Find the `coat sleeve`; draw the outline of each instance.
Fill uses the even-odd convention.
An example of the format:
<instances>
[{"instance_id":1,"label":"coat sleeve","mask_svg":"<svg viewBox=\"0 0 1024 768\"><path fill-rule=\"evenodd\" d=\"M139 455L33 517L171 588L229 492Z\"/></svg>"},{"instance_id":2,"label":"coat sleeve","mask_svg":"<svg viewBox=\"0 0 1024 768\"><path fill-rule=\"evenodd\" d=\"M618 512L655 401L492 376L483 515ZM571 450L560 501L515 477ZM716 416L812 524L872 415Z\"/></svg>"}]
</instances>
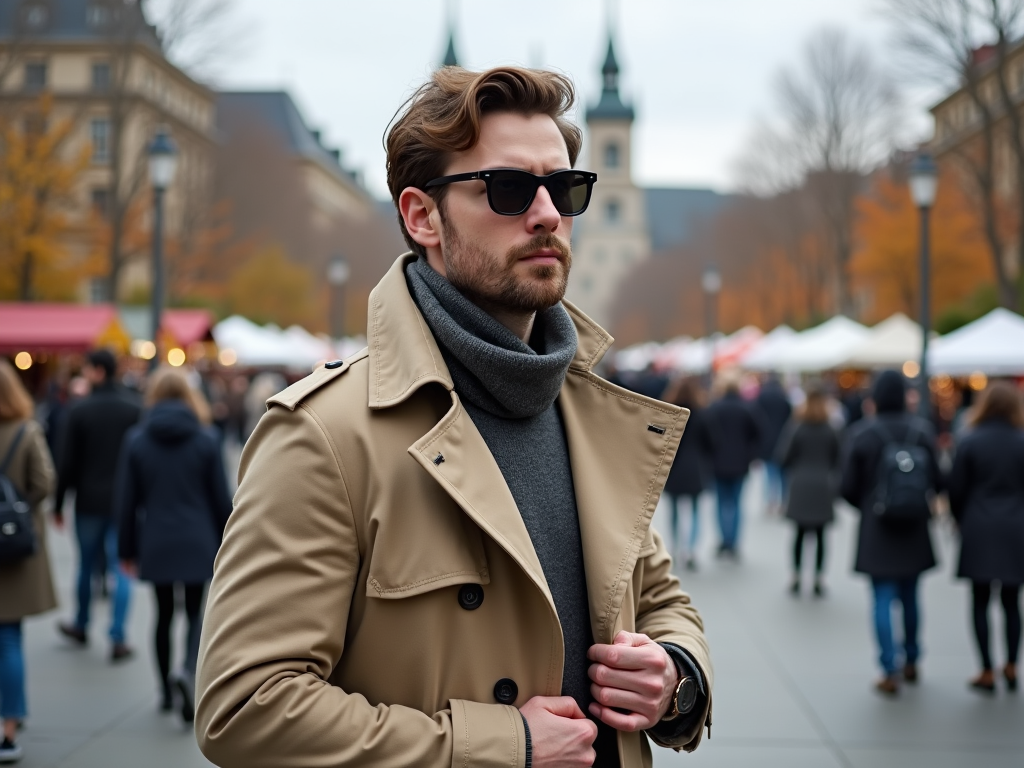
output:
<instances>
[{"instance_id":1,"label":"coat sleeve","mask_svg":"<svg viewBox=\"0 0 1024 768\"><path fill-rule=\"evenodd\" d=\"M947 490L951 513L958 523L962 521L969 495L971 467L969 443L963 443L957 448L947 484Z\"/></svg>"},{"instance_id":2,"label":"coat sleeve","mask_svg":"<svg viewBox=\"0 0 1024 768\"><path fill-rule=\"evenodd\" d=\"M118 523L118 555L121 560L134 561L138 555L138 508L140 504L139 491L133 459L134 434L130 432L123 444L119 457L114 489L114 518Z\"/></svg>"},{"instance_id":3,"label":"coat sleeve","mask_svg":"<svg viewBox=\"0 0 1024 768\"><path fill-rule=\"evenodd\" d=\"M865 458L863 447L863 441L865 434L863 430L855 428L848 436L841 463L842 463L840 490L842 497L855 508L860 509L863 497L868 490L863 487L866 481Z\"/></svg>"},{"instance_id":4,"label":"coat sleeve","mask_svg":"<svg viewBox=\"0 0 1024 768\"><path fill-rule=\"evenodd\" d=\"M294 768L405 765L427 768L525 766L525 728L517 711L511 707L452 699L450 709L428 714L402 705L372 704L363 696L331 684L329 679L345 650L349 614L360 567L361 552L341 462L316 416L301 405L295 411L273 406L262 418L244 450L234 510L228 521L209 592L199 659L195 732L203 754L220 768Z\"/></svg>"},{"instance_id":5,"label":"coat sleeve","mask_svg":"<svg viewBox=\"0 0 1024 768\"><path fill-rule=\"evenodd\" d=\"M778 465L784 469L788 469L793 461L796 454L794 437L797 426L795 422L791 420L787 422L780 436L778 444L775 449L774 460Z\"/></svg>"},{"instance_id":6,"label":"coat sleeve","mask_svg":"<svg viewBox=\"0 0 1024 768\"><path fill-rule=\"evenodd\" d=\"M34 506L42 501L53 493L55 484L55 472L50 452L45 439L45 435L40 426L34 422L28 422L24 438L26 454L26 478L24 496Z\"/></svg>"},{"instance_id":7,"label":"coat sleeve","mask_svg":"<svg viewBox=\"0 0 1024 768\"><path fill-rule=\"evenodd\" d=\"M57 452L57 488L54 505L54 514L58 517L62 516L64 500L67 490L77 486L78 451L78 431L79 412L73 405L68 410L59 438Z\"/></svg>"},{"instance_id":8,"label":"coat sleeve","mask_svg":"<svg viewBox=\"0 0 1024 768\"><path fill-rule=\"evenodd\" d=\"M211 460L206 464L207 471L206 486L211 508L214 512L218 533L222 534L232 510L232 499L228 490L226 473L219 441L213 438L212 443Z\"/></svg>"},{"instance_id":9,"label":"coat sleeve","mask_svg":"<svg viewBox=\"0 0 1024 768\"><path fill-rule=\"evenodd\" d=\"M700 668L707 686L707 701L703 714L693 719L693 727L670 742L661 741L657 732L647 732L659 745L692 752L701 742L704 725L710 726L713 673L708 645L704 632L702 619L692 603L690 596L681 589L679 581L671 572L671 559L660 534L653 532L656 550L644 559L642 586L636 620L636 629L657 642L671 643L685 650Z\"/></svg>"}]
</instances>

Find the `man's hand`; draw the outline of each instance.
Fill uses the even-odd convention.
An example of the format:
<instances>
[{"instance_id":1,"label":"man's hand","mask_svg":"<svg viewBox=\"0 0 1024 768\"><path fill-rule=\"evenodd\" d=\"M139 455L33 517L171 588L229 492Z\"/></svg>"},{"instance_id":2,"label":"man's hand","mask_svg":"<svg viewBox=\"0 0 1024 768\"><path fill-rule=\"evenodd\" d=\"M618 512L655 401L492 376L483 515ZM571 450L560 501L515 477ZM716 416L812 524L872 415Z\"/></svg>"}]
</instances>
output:
<instances>
[{"instance_id":1,"label":"man's hand","mask_svg":"<svg viewBox=\"0 0 1024 768\"><path fill-rule=\"evenodd\" d=\"M535 696L519 709L529 725L533 768L589 768L597 758L593 745L597 735L597 726L590 721L571 697L549 697Z\"/></svg>"},{"instance_id":2,"label":"man's hand","mask_svg":"<svg viewBox=\"0 0 1024 768\"><path fill-rule=\"evenodd\" d=\"M616 730L633 732L650 728L657 724L668 712L678 681L677 668L666 650L645 635L620 631L615 637L613 645L595 644L589 649L588 658L594 662L589 669L589 677L593 682L591 689L595 702L590 705L591 714ZM628 710L625 714L615 709Z\"/></svg>"}]
</instances>

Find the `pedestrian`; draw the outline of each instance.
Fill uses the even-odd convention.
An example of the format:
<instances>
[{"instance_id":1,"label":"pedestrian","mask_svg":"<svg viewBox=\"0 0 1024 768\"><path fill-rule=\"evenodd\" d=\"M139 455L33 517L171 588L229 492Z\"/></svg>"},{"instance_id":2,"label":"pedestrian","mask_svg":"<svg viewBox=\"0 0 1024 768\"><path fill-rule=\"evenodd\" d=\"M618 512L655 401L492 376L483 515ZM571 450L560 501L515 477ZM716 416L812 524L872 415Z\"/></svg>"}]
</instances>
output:
<instances>
[{"instance_id":1,"label":"pedestrian","mask_svg":"<svg viewBox=\"0 0 1024 768\"><path fill-rule=\"evenodd\" d=\"M674 558L677 554L682 554L687 569L693 571L697 569L696 554L700 528L699 499L708 486L707 458L704 453L700 433L702 429L702 395L697 378L691 377L679 377L670 384L664 395L665 401L690 410L687 424L665 485L664 497L668 503L670 516L671 552ZM683 515L688 511L689 520L687 544L683 547L680 532Z\"/></svg>"},{"instance_id":2,"label":"pedestrian","mask_svg":"<svg viewBox=\"0 0 1024 768\"><path fill-rule=\"evenodd\" d=\"M3 721L3 738L0 744L0 763L13 763L21 759L24 750L17 742L17 731L27 714L22 622L25 617L49 611L57 606L51 575L44 514L44 501L53 494L55 473L42 426L32 419L34 403L8 361L0 357L0 475L5 476L24 502L29 503L34 551L24 556L0 558L0 715ZM0 485L0 501L7 495Z\"/></svg>"},{"instance_id":3,"label":"pedestrian","mask_svg":"<svg viewBox=\"0 0 1024 768\"><path fill-rule=\"evenodd\" d=\"M109 350L101 349L88 353L83 371L84 376L91 384L91 393L70 407L64 424L58 463L58 483L54 513L56 525L63 528L63 502L67 491L75 490L75 529L79 554L79 568L77 582L77 614L73 622L59 622L58 631L79 646L87 645L92 595L92 576L98 559L104 555L115 583L109 633L111 644L111 660L117 662L130 658L133 652L126 639L126 624L131 594L131 582L117 566L117 524L113 514L113 490L119 455L125 435L140 419L141 407L136 398L116 383L117 360Z\"/></svg>"},{"instance_id":4,"label":"pedestrian","mask_svg":"<svg viewBox=\"0 0 1024 768\"><path fill-rule=\"evenodd\" d=\"M573 217L585 210L596 175L574 169L582 132L566 117L575 99L570 81L559 73L508 66L475 73L453 66L437 69L394 121L385 139L389 187L410 252L400 256L369 296L369 348L343 361L332 361L272 398L244 451L236 500L210 587L200 659L196 731L203 754L222 768L283 765L548 766L650 766L648 737L663 746L691 750L699 743L712 706L709 652L699 616L672 573L668 549L649 525L686 420L681 408L618 388L592 372L613 339L571 304L562 302L569 276Z\"/></svg>"},{"instance_id":5,"label":"pedestrian","mask_svg":"<svg viewBox=\"0 0 1024 768\"><path fill-rule=\"evenodd\" d=\"M841 495L860 512L855 571L871 577L874 604L873 616L883 677L876 683L876 689L887 696L898 693L900 681L898 661L902 661L902 679L914 684L919 678L918 662L920 658L918 587L920 575L936 565L930 533L929 498L942 489L942 478L937 460L934 433L930 423L907 412L906 383L901 373L889 370L878 375L873 391L875 418L857 421L850 434L841 483ZM919 472L925 475L919 486L921 498L907 498L925 509L910 520L888 520L888 488L903 488L892 480L895 473L905 469L909 480L917 482ZM898 650L892 627L892 608L897 601L902 607L903 631L902 653ZM901 452L912 458L908 466Z\"/></svg>"},{"instance_id":6,"label":"pedestrian","mask_svg":"<svg viewBox=\"0 0 1024 768\"><path fill-rule=\"evenodd\" d=\"M794 595L800 594L803 548L807 534L812 534L817 542L813 587L813 594L818 597L824 597L823 575L826 549L825 528L834 520L834 502L838 493L838 473L840 465L840 444L838 434L829 422L828 399L824 390L816 385L808 389L805 401L795 416L786 426L780 439L776 459L784 474L787 488L786 517L794 522L796 528L793 549L793 575L789 591Z\"/></svg>"},{"instance_id":7,"label":"pedestrian","mask_svg":"<svg viewBox=\"0 0 1024 768\"><path fill-rule=\"evenodd\" d=\"M784 428L791 418L793 410L788 398L776 374L770 372L762 385L754 402L762 424L762 441L760 457L765 471L765 493L766 509L769 515L778 515L781 509L784 496L784 481L782 469L777 460L779 441Z\"/></svg>"},{"instance_id":8,"label":"pedestrian","mask_svg":"<svg viewBox=\"0 0 1024 768\"><path fill-rule=\"evenodd\" d=\"M721 542L718 551L719 556L737 557L739 536L741 527L741 494L751 463L759 456L763 442L762 428L751 407L740 397L740 379L736 371L726 371L719 375L715 383L719 396L704 412L703 427L699 433L705 450L710 458L716 493Z\"/></svg>"},{"instance_id":9,"label":"pedestrian","mask_svg":"<svg viewBox=\"0 0 1024 768\"><path fill-rule=\"evenodd\" d=\"M117 478L116 508L120 526L119 554L124 572L152 584L157 610L154 638L162 712L173 709L173 689L178 689L182 718L191 723L194 715L193 690L202 618L201 611L205 587L213 573L213 564L231 508L219 439L209 425L209 413L201 394L189 385L188 379L179 369L165 368L155 373L146 389L146 417L126 437ZM182 674L171 676L171 630L175 609L175 586L183 592L185 611L188 621L188 638Z\"/></svg>"},{"instance_id":10,"label":"pedestrian","mask_svg":"<svg viewBox=\"0 0 1024 768\"><path fill-rule=\"evenodd\" d=\"M994 692L995 683L989 634L988 612L991 595L997 581L1005 619L1006 657L1003 676L1009 691L1017 690L1017 663L1021 641L1021 586L1024 582L1024 412L1019 391L1009 382L994 382L986 390L968 418L970 430L958 444L948 486L950 508L960 530L961 546L957 576L971 581L974 631L983 671L969 683L976 690Z\"/></svg>"}]
</instances>

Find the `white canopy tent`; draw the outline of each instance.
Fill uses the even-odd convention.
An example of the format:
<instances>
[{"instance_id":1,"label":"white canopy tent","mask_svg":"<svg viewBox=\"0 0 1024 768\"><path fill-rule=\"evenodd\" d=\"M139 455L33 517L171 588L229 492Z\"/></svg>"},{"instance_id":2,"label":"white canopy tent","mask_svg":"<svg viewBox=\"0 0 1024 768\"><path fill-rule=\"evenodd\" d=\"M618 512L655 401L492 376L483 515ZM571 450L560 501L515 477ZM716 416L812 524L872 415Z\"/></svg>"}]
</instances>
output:
<instances>
[{"instance_id":1,"label":"white canopy tent","mask_svg":"<svg viewBox=\"0 0 1024 768\"><path fill-rule=\"evenodd\" d=\"M220 349L234 351L238 365L257 367L282 367L295 371L309 371L319 362L347 356L366 345L363 340L343 339L333 342L328 338L317 336L298 326L292 326L284 331L272 324L260 326L243 317L235 315L226 319L213 327L213 335Z\"/></svg>"},{"instance_id":2,"label":"white canopy tent","mask_svg":"<svg viewBox=\"0 0 1024 768\"><path fill-rule=\"evenodd\" d=\"M739 361L741 367L750 371L765 371L773 369L774 361L781 356L799 334L787 325L780 325L760 339Z\"/></svg>"},{"instance_id":3,"label":"white canopy tent","mask_svg":"<svg viewBox=\"0 0 1024 768\"><path fill-rule=\"evenodd\" d=\"M909 361L916 361L920 359L922 340L921 329L919 325L902 313L897 313L870 329L863 341L854 347L847 358L841 363L840 367L875 370L886 368L899 368Z\"/></svg>"},{"instance_id":4,"label":"white canopy tent","mask_svg":"<svg viewBox=\"0 0 1024 768\"><path fill-rule=\"evenodd\" d=\"M998 308L981 318L953 332L935 340L928 357L929 372L933 374L966 375L977 372L998 376L1024 375L1024 317L1002 308Z\"/></svg>"},{"instance_id":5,"label":"white canopy tent","mask_svg":"<svg viewBox=\"0 0 1024 768\"><path fill-rule=\"evenodd\" d=\"M780 371L808 373L820 372L837 367L845 361L851 353L869 335L869 330L864 326L844 316L836 316L818 326L799 333L770 363L768 369Z\"/></svg>"}]
</instances>

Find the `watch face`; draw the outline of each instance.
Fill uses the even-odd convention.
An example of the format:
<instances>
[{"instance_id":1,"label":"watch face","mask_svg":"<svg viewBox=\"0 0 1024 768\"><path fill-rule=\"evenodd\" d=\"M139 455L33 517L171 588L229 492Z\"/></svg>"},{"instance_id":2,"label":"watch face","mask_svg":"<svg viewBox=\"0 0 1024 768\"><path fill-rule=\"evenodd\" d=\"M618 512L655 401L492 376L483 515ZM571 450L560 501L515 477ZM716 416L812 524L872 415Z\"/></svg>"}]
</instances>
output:
<instances>
[{"instance_id":1,"label":"watch face","mask_svg":"<svg viewBox=\"0 0 1024 768\"><path fill-rule=\"evenodd\" d=\"M698 690L695 679L687 677L680 684L677 694L677 708L680 714L687 714L693 709L696 703Z\"/></svg>"}]
</instances>

